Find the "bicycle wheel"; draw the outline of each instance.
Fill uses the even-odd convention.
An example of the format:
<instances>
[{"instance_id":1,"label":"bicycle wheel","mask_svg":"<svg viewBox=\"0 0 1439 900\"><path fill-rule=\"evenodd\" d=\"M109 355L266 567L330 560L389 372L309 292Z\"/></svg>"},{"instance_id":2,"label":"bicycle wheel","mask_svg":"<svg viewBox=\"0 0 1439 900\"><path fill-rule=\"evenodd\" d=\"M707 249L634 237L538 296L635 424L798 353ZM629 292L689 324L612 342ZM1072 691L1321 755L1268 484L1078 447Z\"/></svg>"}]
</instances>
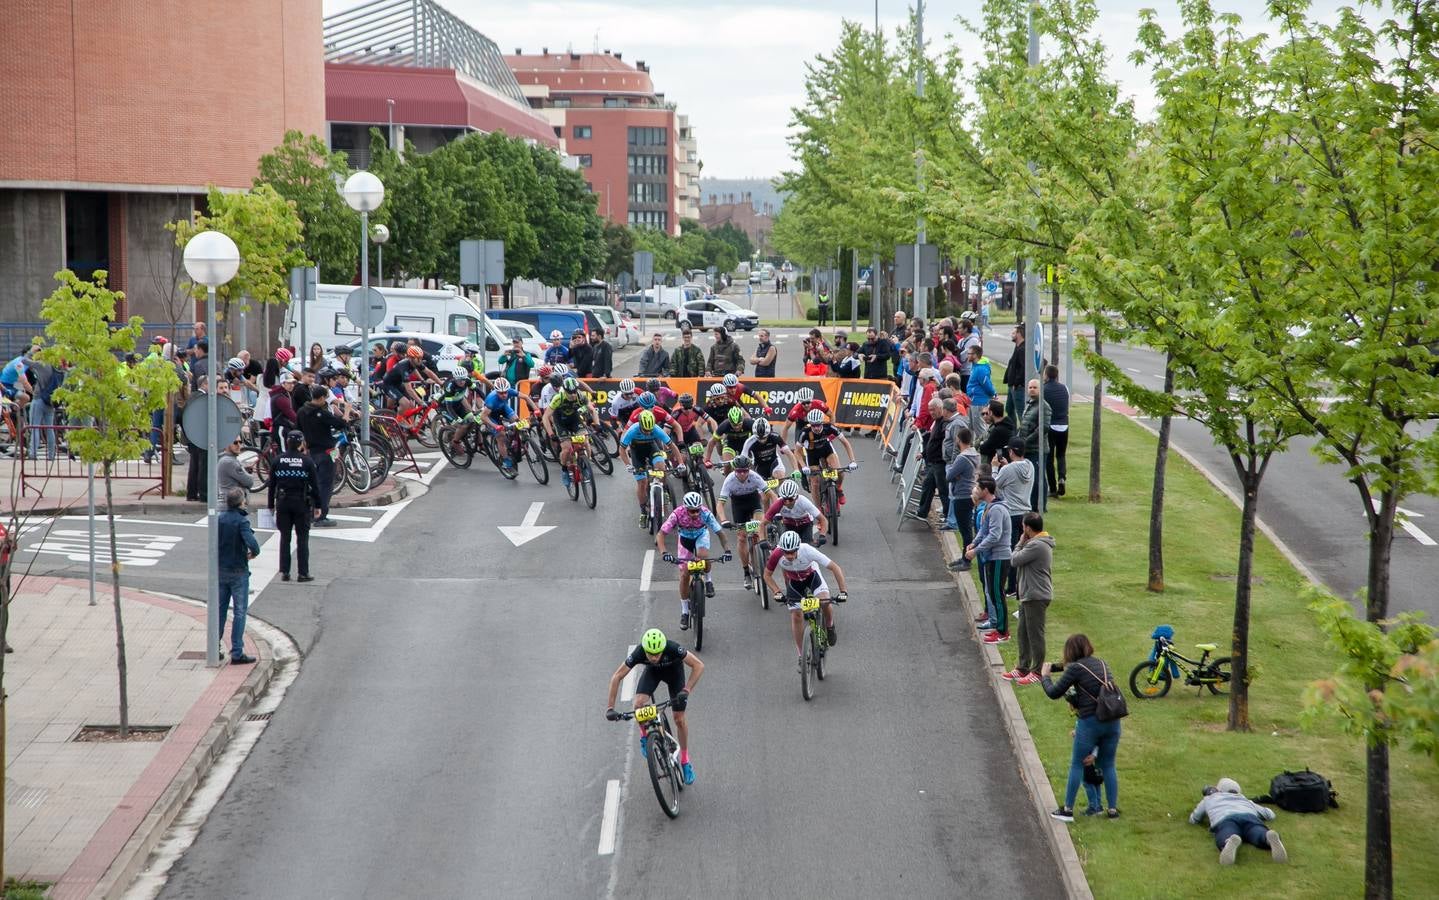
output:
<instances>
[{"instance_id":1,"label":"bicycle wheel","mask_svg":"<svg viewBox=\"0 0 1439 900\"><path fill-rule=\"evenodd\" d=\"M755 569L755 579L757 583L757 589L762 609L768 610L770 606L770 602L771 594L768 585L765 581L763 575L763 567L767 558L767 554L763 551L763 544L761 544L760 564Z\"/></svg>"},{"instance_id":2,"label":"bicycle wheel","mask_svg":"<svg viewBox=\"0 0 1439 900\"><path fill-rule=\"evenodd\" d=\"M594 510L597 503L597 495L593 472L588 459L583 459L580 466L581 478L580 488L588 508Z\"/></svg>"},{"instance_id":3,"label":"bicycle wheel","mask_svg":"<svg viewBox=\"0 0 1439 900\"><path fill-rule=\"evenodd\" d=\"M691 623L695 631L694 646L695 652L703 650L703 627L705 595L703 573L695 572L690 574L690 601Z\"/></svg>"},{"instance_id":4,"label":"bicycle wheel","mask_svg":"<svg viewBox=\"0 0 1439 900\"><path fill-rule=\"evenodd\" d=\"M1228 695L1232 678L1231 665L1231 658L1225 657L1211 661L1209 670L1206 674L1207 677L1216 677L1217 681L1205 681L1204 686L1208 688L1213 695Z\"/></svg>"},{"instance_id":5,"label":"bicycle wheel","mask_svg":"<svg viewBox=\"0 0 1439 900\"><path fill-rule=\"evenodd\" d=\"M669 736L662 728L651 728L649 732L650 746L647 758L649 773L659 804L669 818L678 818L679 773L675 771L670 754Z\"/></svg>"},{"instance_id":6,"label":"bicycle wheel","mask_svg":"<svg viewBox=\"0 0 1439 900\"><path fill-rule=\"evenodd\" d=\"M618 436L612 427L607 424L603 424L598 428L591 431L598 438L597 442L603 453L611 459L618 459L620 452Z\"/></svg>"},{"instance_id":7,"label":"bicycle wheel","mask_svg":"<svg viewBox=\"0 0 1439 900\"><path fill-rule=\"evenodd\" d=\"M837 500L837 489L831 484L827 484L825 490L826 504L828 508L825 513L830 525L830 538L835 546L839 547L839 534L838 521L840 517L839 506Z\"/></svg>"},{"instance_id":8,"label":"bicycle wheel","mask_svg":"<svg viewBox=\"0 0 1439 900\"><path fill-rule=\"evenodd\" d=\"M800 660L800 669L802 696L805 701L810 701L814 694L814 686L811 680L811 672L816 656L816 649L814 645L812 630L806 627L802 639L802 654Z\"/></svg>"},{"instance_id":9,"label":"bicycle wheel","mask_svg":"<svg viewBox=\"0 0 1439 900\"><path fill-rule=\"evenodd\" d=\"M448 425L441 428L438 435L440 448L447 461L458 468L467 468L472 464L473 455L465 445L455 449L453 437L458 426Z\"/></svg>"},{"instance_id":10,"label":"bicycle wheel","mask_svg":"<svg viewBox=\"0 0 1439 900\"><path fill-rule=\"evenodd\" d=\"M817 613L810 626L810 634L814 641L817 649L815 657L815 671L818 679L822 681L825 677L825 659L828 645L823 630L821 614Z\"/></svg>"},{"instance_id":11,"label":"bicycle wheel","mask_svg":"<svg viewBox=\"0 0 1439 900\"><path fill-rule=\"evenodd\" d=\"M560 448L559 441L546 435L540 442L544 457L549 460L558 463L560 458Z\"/></svg>"},{"instance_id":12,"label":"bicycle wheel","mask_svg":"<svg viewBox=\"0 0 1439 900\"><path fill-rule=\"evenodd\" d=\"M356 452L354 444L347 444L341 456L341 463L344 475L344 482L350 486L357 494L362 494L368 491L373 483L371 467L365 464L361 454Z\"/></svg>"},{"instance_id":13,"label":"bicycle wheel","mask_svg":"<svg viewBox=\"0 0 1439 900\"><path fill-rule=\"evenodd\" d=\"M566 477L561 479L565 482L565 488L569 498L573 501L578 500L580 489L580 476L578 466L571 465L563 470Z\"/></svg>"},{"instance_id":14,"label":"bicycle wheel","mask_svg":"<svg viewBox=\"0 0 1439 900\"><path fill-rule=\"evenodd\" d=\"M384 482L392 467L395 456L395 452L392 446L383 438L372 434L370 439L369 464L372 485L378 485Z\"/></svg>"},{"instance_id":15,"label":"bicycle wheel","mask_svg":"<svg viewBox=\"0 0 1439 900\"><path fill-rule=\"evenodd\" d=\"M486 434L485 443L489 449L488 453L492 462L503 477L508 480L515 480L518 475L518 469L516 463L505 467L504 462L505 458L496 438L493 434Z\"/></svg>"},{"instance_id":16,"label":"bicycle wheel","mask_svg":"<svg viewBox=\"0 0 1439 900\"><path fill-rule=\"evenodd\" d=\"M663 493L659 486L651 484L648 494L648 503L649 531L651 535L656 534L663 523L665 515L663 508Z\"/></svg>"},{"instance_id":17,"label":"bicycle wheel","mask_svg":"<svg viewBox=\"0 0 1439 900\"><path fill-rule=\"evenodd\" d=\"M595 449L590 455L594 466L608 476L613 474L614 468L614 464L613 460L606 452L603 447L598 447L592 436L590 446Z\"/></svg>"},{"instance_id":18,"label":"bicycle wheel","mask_svg":"<svg viewBox=\"0 0 1439 900\"><path fill-rule=\"evenodd\" d=\"M523 453L529 468L537 483L542 485L547 484L549 478L548 467L539 440L531 433L523 442Z\"/></svg>"},{"instance_id":19,"label":"bicycle wheel","mask_svg":"<svg viewBox=\"0 0 1439 900\"><path fill-rule=\"evenodd\" d=\"M237 460L242 468L254 472L255 476L252 483L251 493L258 493L267 490L269 470L267 465L262 476L260 472L260 462L264 455L254 448L245 445L237 456Z\"/></svg>"},{"instance_id":20,"label":"bicycle wheel","mask_svg":"<svg viewBox=\"0 0 1439 900\"><path fill-rule=\"evenodd\" d=\"M1161 658L1160 660L1147 660L1140 663L1132 670L1129 679L1132 694L1139 699L1151 699L1166 696L1171 686L1172 680L1167 661Z\"/></svg>"},{"instance_id":21,"label":"bicycle wheel","mask_svg":"<svg viewBox=\"0 0 1439 900\"><path fill-rule=\"evenodd\" d=\"M430 409L417 417L415 439L423 446L429 449L434 449L439 446L436 432L433 426L441 418L434 409Z\"/></svg>"}]
</instances>

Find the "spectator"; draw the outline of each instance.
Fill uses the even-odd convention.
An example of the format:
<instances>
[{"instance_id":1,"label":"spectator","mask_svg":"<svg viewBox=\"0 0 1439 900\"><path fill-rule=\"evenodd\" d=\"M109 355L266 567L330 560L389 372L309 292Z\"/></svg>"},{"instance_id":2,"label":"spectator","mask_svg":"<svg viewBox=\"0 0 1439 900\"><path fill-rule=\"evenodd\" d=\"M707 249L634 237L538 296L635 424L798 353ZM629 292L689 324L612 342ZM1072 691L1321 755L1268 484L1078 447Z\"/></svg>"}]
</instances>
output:
<instances>
[{"instance_id":1,"label":"spectator","mask_svg":"<svg viewBox=\"0 0 1439 900\"><path fill-rule=\"evenodd\" d=\"M531 370L536 364L536 358L524 349L522 339L514 338L510 349L500 355L498 364L505 378L515 385L521 384L529 379ZM398 358L392 349L392 356L396 356L396 363ZM387 358L387 370L391 367Z\"/></svg>"},{"instance_id":2,"label":"spectator","mask_svg":"<svg viewBox=\"0 0 1439 900\"><path fill-rule=\"evenodd\" d=\"M771 336L768 329L762 328L758 330L758 341L755 353L749 360L754 367L754 377L770 378L775 376L777 359L777 346L771 342Z\"/></svg>"},{"instance_id":3,"label":"spectator","mask_svg":"<svg viewBox=\"0 0 1439 900\"><path fill-rule=\"evenodd\" d=\"M1022 516L1032 509L1030 501L1036 474L1034 464L1024 456L1023 442L1015 437L1010 443L1005 453L998 459L995 477L999 494L1009 511L1011 518L1011 549L1016 545L1021 534ZM1011 568L1006 586L1008 593L1014 594L1017 589L1014 572Z\"/></svg>"},{"instance_id":4,"label":"spectator","mask_svg":"<svg viewBox=\"0 0 1439 900\"><path fill-rule=\"evenodd\" d=\"M737 344L724 327L720 326L715 329L715 338L709 354L708 368L711 376L720 377L727 374L744 375L744 358Z\"/></svg>"},{"instance_id":5,"label":"spectator","mask_svg":"<svg viewBox=\"0 0 1439 900\"><path fill-rule=\"evenodd\" d=\"M257 660L244 652L244 635L248 606L249 576L248 561L258 555L259 547L244 507L246 491L233 487L225 496L226 510L218 517L218 535L219 637L223 646L225 620L229 609L233 606L230 661L234 664L252 664Z\"/></svg>"},{"instance_id":6,"label":"spectator","mask_svg":"<svg viewBox=\"0 0 1439 900\"><path fill-rule=\"evenodd\" d=\"M272 425L272 439L279 443L285 432L296 427L297 414L292 401L292 394L296 385L296 378L290 372L280 372L275 385L270 391L270 417Z\"/></svg>"},{"instance_id":7,"label":"spectator","mask_svg":"<svg viewBox=\"0 0 1439 900\"><path fill-rule=\"evenodd\" d=\"M863 378L868 379L889 379L889 365L894 353L891 342L873 326L867 330L865 343L860 347L860 354L863 358Z\"/></svg>"},{"instance_id":8,"label":"spectator","mask_svg":"<svg viewBox=\"0 0 1439 900\"><path fill-rule=\"evenodd\" d=\"M258 361L253 359L249 351L243 349L238 352L237 356L242 362L244 366L244 376L250 381L257 382L265 368ZM347 352L350 349L346 347Z\"/></svg>"},{"instance_id":9,"label":"spectator","mask_svg":"<svg viewBox=\"0 0 1439 900\"><path fill-rule=\"evenodd\" d=\"M695 378L702 377L705 372L705 356L703 351L694 345L692 329L684 329L681 333L681 346L671 354L669 363L670 373L673 377Z\"/></svg>"},{"instance_id":10,"label":"spectator","mask_svg":"<svg viewBox=\"0 0 1439 900\"><path fill-rule=\"evenodd\" d=\"M1023 408L1023 393L1025 385L1025 349L1024 330L1022 326L1017 326L1012 330L1011 339L1014 346L1004 374L1004 383L1007 387L1006 414L1010 419L1018 421Z\"/></svg>"},{"instance_id":11,"label":"spectator","mask_svg":"<svg viewBox=\"0 0 1439 900\"><path fill-rule=\"evenodd\" d=\"M1010 566L1017 574L1017 597L1019 604L1019 656L1015 669L1004 673L1002 677L1023 685L1039 682L1039 668L1046 655L1045 626L1047 608L1052 598L1052 567L1054 540L1045 530L1041 514L1031 511L1022 517L1022 537L1012 552Z\"/></svg>"},{"instance_id":12,"label":"spectator","mask_svg":"<svg viewBox=\"0 0 1439 900\"><path fill-rule=\"evenodd\" d=\"M323 346L320 342L315 342L310 345L308 356L308 360L305 368L313 372L318 372L325 364L325 355Z\"/></svg>"},{"instance_id":13,"label":"spectator","mask_svg":"<svg viewBox=\"0 0 1439 900\"><path fill-rule=\"evenodd\" d=\"M959 342L957 356L960 361L959 372L967 384L971 374L975 350L982 350L980 338L976 333L974 322L970 319L964 319L960 321Z\"/></svg>"},{"instance_id":14,"label":"spectator","mask_svg":"<svg viewBox=\"0 0 1439 900\"><path fill-rule=\"evenodd\" d=\"M1045 366L1044 375L1043 396L1050 409L1046 434L1049 451L1046 460L1046 470L1048 489L1051 497L1064 496L1067 471L1066 457L1068 440L1070 393L1068 388L1059 381L1059 371L1056 365Z\"/></svg>"},{"instance_id":15,"label":"spectator","mask_svg":"<svg viewBox=\"0 0 1439 900\"><path fill-rule=\"evenodd\" d=\"M334 431L344 429L346 423L328 410L328 391L316 391L313 397L309 398L297 415L297 424L316 470L318 485L318 506L320 514L315 521L316 527L333 527L337 524L327 516L334 485L334 462L329 452L335 445Z\"/></svg>"},{"instance_id":16,"label":"spectator","mask_svg":"<svg viewBox=\"0 0 1439 900\"><path fill-rule=\"evenodd\" d=\"M564 345L562 332L557 329L552 329L548 339L549 347L544 351L543 362L550 365L569 363L570 355L569 348Z\"/></svg>"},{"instance_id":17,"label":"spectator","mask_svg":"<svg viewBox=\"0 0 1439 900\"><path fill-rule=\"evenodd\" d=\"M957 523L950 521L951 515L948 466L961 451L957 442L957 434L964 424L964 417L960 414L958 400L951 395L941 397L941 393L935 393L941 402L941 423L944 430L942 448L942 470L938 477L943 487L940 508L941 517L944 521L943 530L957 530Z\"/></svg>"},{"instance_id":18,"label":"spectator","mask_svg":"<svg viewBox=\"0 0 1439 900\"><path fill-rule=\"evenodd\" d=\"M858 356L858 344L849 343L835 349L831 363L831 370L836 377L847 378L859 378L862 372L860 360Z\"/></svg>"},{"instance_id":19,"label":"spectator","mask_svg":"<svg viewBox=\"0 0 1439 900\"><path fill-rule=\"evenodd\" d=\"M821 333L818 329L812 329L803 344L803 359L804 375L811 377L820 377L828 374L828 368L831 352L823 340Z\"/></svg>"},{"instance_id":20,"label":"spectator","mask_svg":"<svg viewBox=\"0 0 1439 900\"><path fill-rule=\"evenodd\" d=\"M277 455L272 467L272 474L268 489L268 508L274 512L280 541L279 570L282 582L290 580L292 534L297 548L299 583L313 581L309 566L309 529L321 495L317 467L308 455L302 432L294 431L287 436L288 448Z\"/></svg>"},{"instance_id":21,"label":"spectator","mask_svg":"<svg viewBox=\"0 0 1439 900\"><path fill-rule=\"evenodd\" d=\"M948 485L945 473L945 436L944 401L933 397L926 408L930 422L924 432L925 436L920 452L925 467L924 478L916 511L913 515L916 519L928 523L932 501L938 494L941 512L948 514Z\"/></svg>"},{"instance_id":22,"label":"spectator","mask_svg":"<svg viewBox=\"0 0 1439 900\"><path fill-rule=\"evenodd\" d=\"M596 378L611 378L613 369L613 347L609 342L606 335L601 331L592 343L593 356L591 367L590 376Z\"/></svg>"},{"instance_id":23,"label":"spectator","mask_svg":"<svg viewBox=\"0 0 1439 900\"><path fill-rule=\"evenodd\" d=\"M966 547L965 558L971 560L979 559L980 576L986 603L986 616L976 627L982 632L986 643L1008 642L1008 611L1004 588L1008 573L1011 551L1009 511L999 497L994 478L981 475L976 481L976 496L983 507L974 541Z\"/></svg>"},{"instance_id":24,"label":"spectator","mask_svg":"<svg viewBox=\"0 0 1439 900\"><path fill-rule=\"evenodd\" d=\"M578 329L573 332L569 348L569 364L574 371L575 375L581 378L592 376L594 349L589 344L586 333Z\"/></svg>"},{"instance_id":25,"label":"spectator","mask_svg":"<svg viewBox=\"0 0 1439 900\"><path fill-rule=\"evenodd\" d=\"M1046 402L1041 399L1040 382L1035 379L1028 382L1026 403L1020 425L1019 437L1024 441L1024 454L1034 467L1036 476L1032 483L1029 507L1036 510L1040 508L1039 487L1038 475L1040 470L1039 438L1040 434L1041 406L1043 410L1043 419L1046 423L1052 414Z\"/></svg>"},{"instance_id":26,"label":"spectator","mask_svg":"<svg viewBox=\"0 0 1439 900\"><path fill-rule=\"evenodd\" d=\"M192 335L188 340L185 346L185 351L190 351L194 349L200 341L205 339L207 332L207 324L203 321L197 321L193 323L193 331Z\"/></svg>"},{"instance_id":27,"label":"spectator","mask_svg":"<svg viewBox=\"0 0 1439 900\"><path fill-rule=\"evenodd\" d=\"M976 346L969 349L970 372L966 383L966 393L970 399L971 419L971 430L978 436L982 437L985 427L981 420L982 412L995 397L996 393L992 380L992 365L989 359L983 356L982 351Z\"/></svg>"},{"instance_id":28,"label":"spectator","mask_svg":"<svg viewBox=\"0 0 1439 900\"><path fill-rule=\"evenodd\" d=\"M830 299L827 291L820 291L817 296L818 327L824 328L829 318L830 304Z\"/></svg>"},{"instance_id":29,"label":"spectator","mask_svg":"<svg viewBox=\"0 0 1439 900\"><path fill-rule=\"evenodd\" d=\"M651 343L640 355L638 365L638 372L639 376L665 377L669 375L670 358L668 352L662 347L663 339L662 334L656 333L651 336Z\"/></svg>"},{"instance_id":30,"label":"spectator","mask_svg":"<svg viewBox=\"0 0 1439 900\"><path fill-rule=\"evenodd\" d=\"M210 361L208 357L208 340L201 337L190 351L191 356L189 365L190 377L190 387L192 391L208 391L208 377Z\"/></svg>"},{"instance_id":31,"label":"spectator","mask_svg":"<svg viewBox=\"0 0 1439 900\"><path fill-rule=\"evenodd\" d=\"M926 367L919 371L916 381L917 385L916 394L912 409L917 427L922 431L927 431L933 420L930 410L930 402L938 388L937 375L937 369Z\"/></svg>"},{"instance_id":32,"label":"spectator","mask_svg":"<svg viewBox=\"0 0 1439 900\"><path fill-rule=\"evenodd\" d=\"M240 488L248 493L256 487L254 476L243 467L238 458L243 445L238 437L222 450L217 465L218 487L222 496L228 496L228 491L232 488Z\"/></svg>"},{"instance_id":33,"label":"spectator","mask_svg":"<svg viewBox=\"0 0 1439 900\"><path fill-rule=\"evenodd\" d=\"M950 504L946 526L948 530L959 530L961 537L960 548L968 546L974 539L973 522L974 505L971 496L979 468L979 456L972 446L972 432L962 424L954 430L954 454L946 466ZM955 571L969 571L971 567L970 561L962 557L950 567Z\"/></svg>"},{"instance_id":34,"label":"spectator","mask_svg":"<svg viewBox=\"0 0 1439 900\"><path fill-rule=\"evenodd\" d=\"M1232 865L1242 843L1248 843L1258 848L1269 850L1273 861L1279 863L1287 862L1287 852L1278 833L1263 823L1276 819L1276 813L1244 797L1238 783L1229 778L1221 778L1214 788L1206 788L1204 796L1189 816L1189 824L1199 824L1206 816L1218 850L1220 865Z\"/></svg>"},{"instance_id":35,"label":"spectator","mask_svg":"<svg viewBox=\"0 0 1439 900\"><path fill-rule=\"evenodd\" d=\"M1120 719L1100 723L1096 715L1097 700L1104 685L1115 685L1108 664L1094 656L1093 645L1084 634L1073 634L1065 641L1059 681L1053 683L1049 677L1054 668L1052 662L1044 661L1040 666L1041 683L1049 699L1066 698L1077 717L1072 748L1070 768L1063 804L1050 815L1063 822L1073 822L1073 803L1083 777L1084 759L1097 747L1096 763L1103 774L1108 818L1119 817L1116 758L1121 732Z\"/></svg>"},{"instance_id":36,"label":"spectator","mask_svg":"<svg viewBox=\"0 0 1439 900\"><path fill-rule=\"evenodd\" d=\"M996 398L982 409L982 421L986 429L985 436L979 448L979 452L982 462L982 467L989 468L994 465L1000 454L1004 453L1014 434L1013 424L1004 416L1004 403Z\"/></svg>"},{"instance_id":37,"label":"spectator","mask_svg":"<svg viewBox=\"0 0 1439 900\"><path fill-rule=\"evenodd\" d=\"M31 431L29 442L29 456L38 459L40 441L43 433L48 460L55 460L57 445L55 408L52 402L54 393L63 382L64 372L61 368L33 359L28 362L28 376L33 392L33 399L29 406L29 426L38 430Z\"/></svg>"}]
</instances>

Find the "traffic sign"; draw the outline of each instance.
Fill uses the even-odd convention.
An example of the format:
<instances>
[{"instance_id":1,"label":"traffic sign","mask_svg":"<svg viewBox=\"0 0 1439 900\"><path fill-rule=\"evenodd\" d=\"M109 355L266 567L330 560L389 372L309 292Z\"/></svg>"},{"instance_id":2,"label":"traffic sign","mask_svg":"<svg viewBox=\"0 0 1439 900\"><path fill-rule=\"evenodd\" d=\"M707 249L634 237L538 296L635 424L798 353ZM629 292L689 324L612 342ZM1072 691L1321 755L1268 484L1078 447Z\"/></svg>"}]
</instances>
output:
<instances>
[{"instance_id":1,"label":"traffic sign","mask_svg":"<svg viewBox=\"0 0 1439 900\"><path fill-rule=\"evenodd\" d=\"M648 289L654 285L654 254L649 251L635 251L633 259L633 272L637 287L641 290Z\"/></svg>"},{"instance_id":2,"label":"traffic sign","mask_svg":"<svg viewBox=\"0 0 1439 900\"><path fill-rule=\"evenodd\" d=\"M939 287L940 263L938 245L925 243L920 246L920 290ZM914 266L914 244L898 244L896 248L896 272L895 283L903 288L911 288L915 286Z\"/></svg>"},{"instance_id":3,"label":"traffic sign","mask_svg":"<svg viewBox=\"0 0 1439 900\"><path fill-rule=\"evenodd\" d=\"M984 288L985 292L991 294L999 292L1000 286L998 282L993 280L990 280L985 282Z\"/></svg>"},{"instance_id":4,"label":"traffic sign","mask_svg":"<svg viewBox=\"0 0 1439 900\"><path fill-rule=\"evenodd\" d=\"M1042 365L1044 345L1044 332L1042 324L1037 320L1030 322L1030 338L1033 348L1034 373L1042 379Z\"/></svg>"},{"instance_id":5,"label":"traffic sign","mask_svg":"<svg viewBox=\"0 0 1439 900\"><path fill-rule=\"evenodd\" d=\"M387 305L384 297L378 289L361 287L354 290L347 296L345 308L347 316L354 326L364 329L373 329L381 326L387 313Z\"/></svg>"},{"instance_id":6,"label":"traffic sign","mask_svg":"<svg viewBox=\"0 0 1439 900\"><path fill-rule=\"evenodd\" d=\"M182 410L181 425L186 440L195 446L206 447L208 442L208 398L202 393L193 395ZM238 407L231 398L222 394L215 396L219 413L218 442L217 450L232 443L240 434L243 418Z\"/></svg>"}]
</instances>

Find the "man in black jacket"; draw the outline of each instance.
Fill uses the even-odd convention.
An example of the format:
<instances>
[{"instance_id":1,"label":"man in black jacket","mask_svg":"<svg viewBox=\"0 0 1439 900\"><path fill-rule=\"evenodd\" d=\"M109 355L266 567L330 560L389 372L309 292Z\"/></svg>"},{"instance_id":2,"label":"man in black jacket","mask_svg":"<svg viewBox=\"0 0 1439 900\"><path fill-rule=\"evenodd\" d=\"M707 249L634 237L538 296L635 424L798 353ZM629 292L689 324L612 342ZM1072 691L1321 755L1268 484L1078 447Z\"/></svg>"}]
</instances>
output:
<instances>
[{"instance_id":1,"label":"man in black jacket","mask_svg":"<svg viewBox=\"0 0 1439 900\"><path fill-rule=\"evenodd\" d=\"M922 457L925 464L925 473L916 515L918 519L927 522L933 498L938 495L941 512L948 514L948 484L945 472L944 450L946 423L943 401L936 397L929 401L929 413L933 421L924 438Z\"/></svg>"},{"instance_id":2,"label":"man in black jacket","mask_svg":"<svg viewBox=\"0 0 1439 900\"><path fill-rule=\"evenodd\" d=\"M343 429L346 423L328 410L325 391L320 390L307 400L297 414L298 424L318 476L318 495L320 515L315 522L316 527L334 527L336 523L328 518L329 503L334 481L334 464L329 452L335 445L334 431Z\"/></svg>"},{"instance_id":3,"label":"man in black jacket","mask_svg":"<svg viewBox=\"0 0 1439 900\"><path fill-rule=\"evenodd\" d=\"M309 570L309 530L316 502L320 496L320 488L315 463L305 454L303 433L296 430L289 432L286 441L287 449L279 453L272 464L267 506L275 515L276 526L280 533L280 549L279 568L282 581L290 581L291 539L294 534L298 559L298 582L314 581Z\"/></svg>"},{"instance_id":4,"label":"man in black jacket","mask_svg":"<svg viewBox=\"0 0 1439 900\"><path fill-rule=\"evenodd\" d=\"M589 345L586 334L583 330L574 330L569 348L570 356L569 364L577 377L583 378L591 376L593 368L594 348Z\"/></svg>"},{"instance_id":5,"label":"man in black jacket","mask_svg":"<svg viewBox=\"0 0 1439 900\"><path fill-rule=\"evenodd\" d=\"M591 345L592 357L590 377L599 378L612 378L613 360L613 348L604 334L598 333Z\"/></svg>"},{"instance_id":6,"label":"man in black jacket","mask_svg":"<svg viewBox=\"0 0 1439 900\"><path fill-rule=\"evenodd\" d=\"M1025 400L1025 348L1024 330L1022 326L1015 326L1010 339L1015 345L1005 370L1004 383L1007 387L1007 395L1005 409L1007 417L1015 421L1019 420L1023 412Z\"/></svg>"},{"instance_id":7,"label":"man in black jacket","mask_svg":"<svg viewBox=\"0 0 1439 900\"><path fill-rule=\"evenodd\" d=\"M986 436L979 449L981 460L981 473L985 475L992 464L994 457L1005 450L1014 436L1014 424L1005 416L1004 403L996 398L980 413L987 430Z\"/></svg>"},{"instance_id":8,"label":"man in black jacket","mask_svg":"<svg viewBox=\"0 0 1439 900\"><path fill-rule=\"evenodd\" d=\"M860 352L864 361L864 379L887 379L890 360L894 351L890 341L878 332L876 328L872 327L868 329L865 343L861 347Z\"/></svg>"}]
</instances>

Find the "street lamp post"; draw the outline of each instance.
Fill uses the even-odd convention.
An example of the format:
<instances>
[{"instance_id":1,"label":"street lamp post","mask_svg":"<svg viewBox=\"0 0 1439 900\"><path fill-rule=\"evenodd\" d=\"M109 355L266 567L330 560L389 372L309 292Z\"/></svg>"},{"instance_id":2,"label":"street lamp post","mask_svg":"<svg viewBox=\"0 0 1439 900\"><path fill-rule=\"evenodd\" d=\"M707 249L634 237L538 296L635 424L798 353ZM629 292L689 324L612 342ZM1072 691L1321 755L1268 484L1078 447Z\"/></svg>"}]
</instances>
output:
<instances>
[{"instance_id":1,"label":"street lamp post","mask_svg":"<svg viewBox=\"0 0 1439 900\"><path fill-rule=\"evenodd\" d=\"M348 205L361 214L361 228L360 235L362 288L368 300L369 282L368 259L369 234L368 215L382 204L384 197L384 186L376 176L366 171L356 171L346 181L341 191ZM367 374L360 378L361 394L361 431L360 440L362 457L368 466L368 454L370 435L370 412L369 379ZM362 365L366 365L369 358L369 323L367 318L362 325Z\"/></svg>"},{"instance_id":2,"label":"street lamp post","mask_svg":"<svg viewBox=\"0 0 1439 900\"><path fill-rule=\"evenodd\" d=\"M372 240L377 246L377 281L383 286L383 246L388 240L391 233L387 226L383 224L377 224L371 231Z\"/></svg>"},{"instance_id":3,"label":"street lamp post","mask_svg":"<svg viewBox=\"0 0 1439 900\"><path fill-rule=\"evenodd\" d=\"M208 565L207 625L206 656L208 666L214 667L220 664L219 604L218 471L218 434L217 373L213 345L207 353L207 491ZM232 239L221 232L207 231L196 235L187 242L183 252L183 260L187 273L195 283L205 285L207 289L206 323L207 333L212 341L218 334L216 327L216 288L234 278L240 263L239 251Z\"/></svg>"}]
</instances>

